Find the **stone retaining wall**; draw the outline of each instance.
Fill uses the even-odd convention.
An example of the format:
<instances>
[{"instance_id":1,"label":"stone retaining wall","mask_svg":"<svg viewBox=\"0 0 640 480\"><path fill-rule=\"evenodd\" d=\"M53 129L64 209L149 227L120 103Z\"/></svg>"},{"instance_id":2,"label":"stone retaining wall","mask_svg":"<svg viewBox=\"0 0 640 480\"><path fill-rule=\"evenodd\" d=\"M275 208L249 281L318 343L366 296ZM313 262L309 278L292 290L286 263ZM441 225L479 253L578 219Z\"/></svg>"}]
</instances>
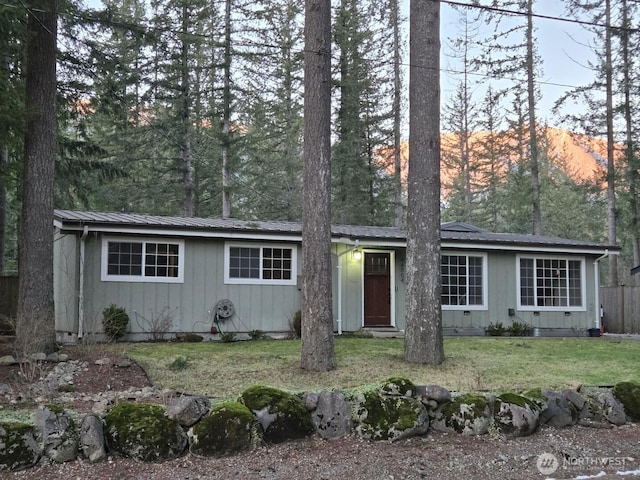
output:
<instances>
[{"instance_id":1,"label":"stone retaining wall","mask_svg":"<svg viewBox=\"0 0 640 480\"><path fill-rule=\"evenodd\" d=\"M185 395L171 400L166 408L157 404L122 402L102 414L89 414L76 425L68 413L57 405L39 405L33 425L0 422L0 469L13 470L28 468L43 462L66 462L82 457L96 463L106 458L107 452L144 461L162 461L182 455L188 450L192 455L218 457L232 455L260 444L281 442L314 434L326 439L340 438L354 433L366 439L395 441L412 436L428 434L430 429L469 435L482 435L492 431L507 437L533 435L540 426L567 427L574 425L608 426L640 421L640 383L622 382L611 388L583 388L579 391L567 389L558 391L534 390L521 394L507 392L499 395L475 393L455 394L438 385L416 386L406 378L390 378L378 389L350 397L339 391L310 392L297 396L269 387L251 387L241 394L238 401L211 405L207 397Z\"/></svg>"}]
</instances>

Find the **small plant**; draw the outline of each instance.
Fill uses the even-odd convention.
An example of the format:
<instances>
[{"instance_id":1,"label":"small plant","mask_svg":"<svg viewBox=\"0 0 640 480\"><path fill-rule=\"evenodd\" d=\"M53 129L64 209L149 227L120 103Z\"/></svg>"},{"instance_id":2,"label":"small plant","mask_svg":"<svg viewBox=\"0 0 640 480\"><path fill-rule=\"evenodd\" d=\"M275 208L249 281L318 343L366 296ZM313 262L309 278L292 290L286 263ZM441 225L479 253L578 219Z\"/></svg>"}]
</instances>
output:
<instances>
[{"instance_id":1,"label":"small plant","mask_svg":"<svg viewBox=\"0 0 640 480\"><path fill-rule=\"evenodd\" d=\"M301 325L302 315L301 310L297 310L294 315L293 318L290 323L290 327L293 338L301 338Z\"/></svg>"},{"instance_id":2,"label":"small plant","mask_svg":"<svg viewBox=\"0 0 640 480\"><path fill-rule=\"evenodd\" d=\"M505 332L506 330L502 323L498 322L499 323L490 323L486 330L487 334L491 336L502 336Z\"/></svg>"},{"instance_id":3,"label":"small plant","mask_svg":"<svg viewBox=\"0 0 640 480\"><path fill-rule=\"evenodd\" d=\"M251 340L259 340L263 338L264 338L264 332L261 330L251 330L248 334Z\"/></svg>"},{"instance_id":4,"label":"small plant","mask_svg":"<svg viewBox=\"0 0 640 480\"><path fill-rule=\"evenodd\" d=\"M220 341L223 343L230 343L234 341L235 341L235 333L233 332L225 332L220 334Z\"/></svg>"},{"instance_id":5,"label":"small plant","mask_svg":"<svg viewBox=\"0 0 640 480\"><path fill-rule=\"evenodd\" d=\"M187 369L189 365L189 360L185 357L179 356L172 362L168 365L168 369L172 371L181 371Z\"/></svg>"},{"instance_id":6,"label":"small plant","mask_svg":"<svg viewBox=\"0 0 640 480\"><path fill-rule=\"evenodd\" d=\"M509 327L509 331L512 336L525 336L529 335L530 328L528 324L523 322L513 322L513 324Z\"/></svg>"},{"instance_id":7,"label":"small plant","mask_svg":"<svg viewBox=\"0 0 640 480\"><path fill-rule=\"evenodd\" d=\"M125 335L129 321L129 317L124 308L113 304L103 310L103 324L104 332L112 341L116 341Z\"/></svg>"}]
</instances>

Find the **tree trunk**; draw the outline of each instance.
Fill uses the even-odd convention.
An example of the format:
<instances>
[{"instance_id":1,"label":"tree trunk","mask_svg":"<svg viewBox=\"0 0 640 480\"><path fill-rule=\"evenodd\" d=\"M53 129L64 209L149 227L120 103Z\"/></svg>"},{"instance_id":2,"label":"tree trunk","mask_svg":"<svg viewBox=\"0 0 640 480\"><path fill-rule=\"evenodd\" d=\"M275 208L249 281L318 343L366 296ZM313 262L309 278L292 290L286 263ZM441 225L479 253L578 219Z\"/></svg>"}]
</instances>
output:
<instances>
[{"instance_id":1,"label":"tree trunk","mask_svg":"<svg viewBox=\"0 0 640 480\"><path fill-rule=\"evenodd\" d=\"M537 123L535 109L536 104L535 89L535 73L534 56L533 33L533 0L528 0L527 5L528 10L526 39L527 45L526 63L527 75L528 112L529 130L529 146L532 198L532 219L533 233L536 235L542 235L543 231L541 207L541 202L539 172L539 151L537 135Z\"/></svg>"},{"instance_id":2,"label":"tree trunk","mask_svg":"<svg viewBox=\"0 0 640 480\"><path fill-rule=\"evenodd\" d=\"M440 3L433 1L410 0L410 18L409 129L409 153L407 259L407 303L406 326L404 346L405 360L412 363L439 364L444 360L441 311L440 230L440 140L439 41Z\"/></svg>"},{"instance_id":3,"label":"tree trunk","mask_svg":"<svg viewBox=\"0 0 640 480\"><path fill-rule=\"evenodd\" d=\"M189 10L186 2L182 9L181 70L181 87L180 91L181 95L180 101L182 134L181 143L182 169L183 175L183 214L187 217L192 217L194 213L192 165L191 130L190 105L190 90L189 67L188 63L189 47L187 40L189 33Z\"/></svg>"},{"instance_id":4,"label":"tree trunk","mask_svg":"<svg viewBox=\"0 0 640 480\"><path fill-rule=\"evenodd\" d=\"M19 357L40 351L51 351L55 346L55 317L53 295L53 189L56 130L55 103L56 89L56 41L57 35L56 0L39 0L28 13L30 36L27 42L25 105L26 112L25 145L19 261L19 286L16 337L16 350Z\"/></svg>"},{"instance_id":5,"label":"tree trunk","mask_svg":"<svg viewBox=\"0 0 640 480\"><path fill-rule=\"evenodd\" d=\"M231 212L229 162L230 138L231 91L230 88L231 63L232 59L231 54L231 0L226 0L225 9L225 33L224 56L223 91L223 111L222 134L222 218L230 218Z\"/></svg>"},{"instance_id":6,"label":"tree trunk","mask_svg":"<svg viewBox=\"0 0 640 480\"><path fill-rule=\"evenodd\" d=\"M301 368L313 371L327 371L336 368L333 334L331 271L331 210L330 206L331 164L330 126L331 104L331 0L305 0L305 24L304 121L303 218L302 241L303 267L302 336Z\"/></svg>"},{"instance_id":7,"label":"tree trunk","mask_svg":"<svg viewBox=\"0 0 640 480\"><path fill-rule=\"evenodd\" d=\"M625 157L627 165L629 191L631 235L633 258L633 266L640 265L640 201L637 195L637 188L639 179L638 170L639 166L636 158L633 134L634 125L632 119L632 101L631 97L633 86L630 72L632 64L630 52L629 30L630 26L628 5L626 0L622 1L623 24L620 33L620 39L622 50L622 59L623 81L622 87L624 100L622 107L624 113L625 131L626 135L625 144Z\"/></svg>"},{"instance_id":8,"label":"tree trunk","mask_svg":"<svg viewBox=\"0 0 640 480\"><path fill-rule=\"evenodd\" d=\"M401 125L402 121L401 110L402 81L400 68L401 62L400 27L399 0L391 0L392 16L393 25L394 73L393 129L394 147L393 153L394 157L394 199L395 203L394 222L394 226L399 228L403 226L404 222L404 214L402 188L401 140Z\"/></svg>"},{"instance_id":9,"label":"tree trunk","mask_svg":"<svg viewBox=\"0 0 640 480\"><path fill-rule=\"evenodd\" d=\"M616 210L615 187L614 133L613 118L613 84L612 61L611 0L606 0L605 4L606 26L605 55L606 99L606 118L607 140L607 208L608 230L608 243L615 246L617 242L616 223L617 225ZM617 255L609 255L609 286L618 286Z\"/></svg>"}]
</instances>

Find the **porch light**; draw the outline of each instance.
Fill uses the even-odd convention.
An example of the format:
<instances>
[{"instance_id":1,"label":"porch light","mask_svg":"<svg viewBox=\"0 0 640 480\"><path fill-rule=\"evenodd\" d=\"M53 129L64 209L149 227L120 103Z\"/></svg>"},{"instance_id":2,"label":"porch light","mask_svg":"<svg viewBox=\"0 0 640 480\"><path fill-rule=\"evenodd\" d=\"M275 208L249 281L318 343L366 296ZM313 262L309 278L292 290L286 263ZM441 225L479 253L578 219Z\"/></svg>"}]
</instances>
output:
<instances>
[{"instance_id":1,"label":"porch light","mask_svg":"<svg viewBox=\"0 0 640 480\"><path fill-rule=\"evenodd\" d=\"M353 259L357 261L361 260L362 258L362 251L357 249L355 250L353 250L352 255Z\"/></svg>"}]
</instances>

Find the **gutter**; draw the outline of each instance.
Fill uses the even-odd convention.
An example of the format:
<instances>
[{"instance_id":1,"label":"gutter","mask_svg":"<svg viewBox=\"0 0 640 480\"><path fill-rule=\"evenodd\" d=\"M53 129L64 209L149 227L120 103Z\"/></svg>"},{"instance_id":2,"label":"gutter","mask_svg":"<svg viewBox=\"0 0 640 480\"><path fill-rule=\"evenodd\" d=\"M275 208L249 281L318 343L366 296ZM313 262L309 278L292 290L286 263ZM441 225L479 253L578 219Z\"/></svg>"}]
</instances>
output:
<instances>
[{"instance_id":1,"label":"gutter","mask_svg":"<svg viewBox=\"0 0 640 480\"><path fill-rule=\"evenodd\" d=\"M594 322L595 328L602 330L601 319L601 310L602 310L600 302L600 281L599 262L605 258L609 257L609 250L607 249L604 254L594 260L594 271L595 291L596 305L594 309L595 313L595 320Z\"/></svg>"},{"instance_id":2,"label":"gutter","mask_svg":"<svg viewBox=\"0 0 640 480\"><path fill-rule=\"evenodd\" d=\"M337 311L338 316L337 320L338 328L338 335L342 335L342 257L347 254L357 249L360 243L357 238L353 243L351 247L347 248L345 251L338 254L338 263L337 267L338 271L338 284L337 288L338 292Z\"/></svg>"},{"instance_id":3,"label":"gutter","mask_svg":"<svg viewBox=\"0 0 640 480\"><path fill-rule=\"evenodd\" d=\"M88 226L85 224L80 240L79 263L79 276L78 299L78 339L82 339L84 332L84 276L85 270L84 266L85 260L85 240L88 234Z\"/></svg>"}]
</instances>

